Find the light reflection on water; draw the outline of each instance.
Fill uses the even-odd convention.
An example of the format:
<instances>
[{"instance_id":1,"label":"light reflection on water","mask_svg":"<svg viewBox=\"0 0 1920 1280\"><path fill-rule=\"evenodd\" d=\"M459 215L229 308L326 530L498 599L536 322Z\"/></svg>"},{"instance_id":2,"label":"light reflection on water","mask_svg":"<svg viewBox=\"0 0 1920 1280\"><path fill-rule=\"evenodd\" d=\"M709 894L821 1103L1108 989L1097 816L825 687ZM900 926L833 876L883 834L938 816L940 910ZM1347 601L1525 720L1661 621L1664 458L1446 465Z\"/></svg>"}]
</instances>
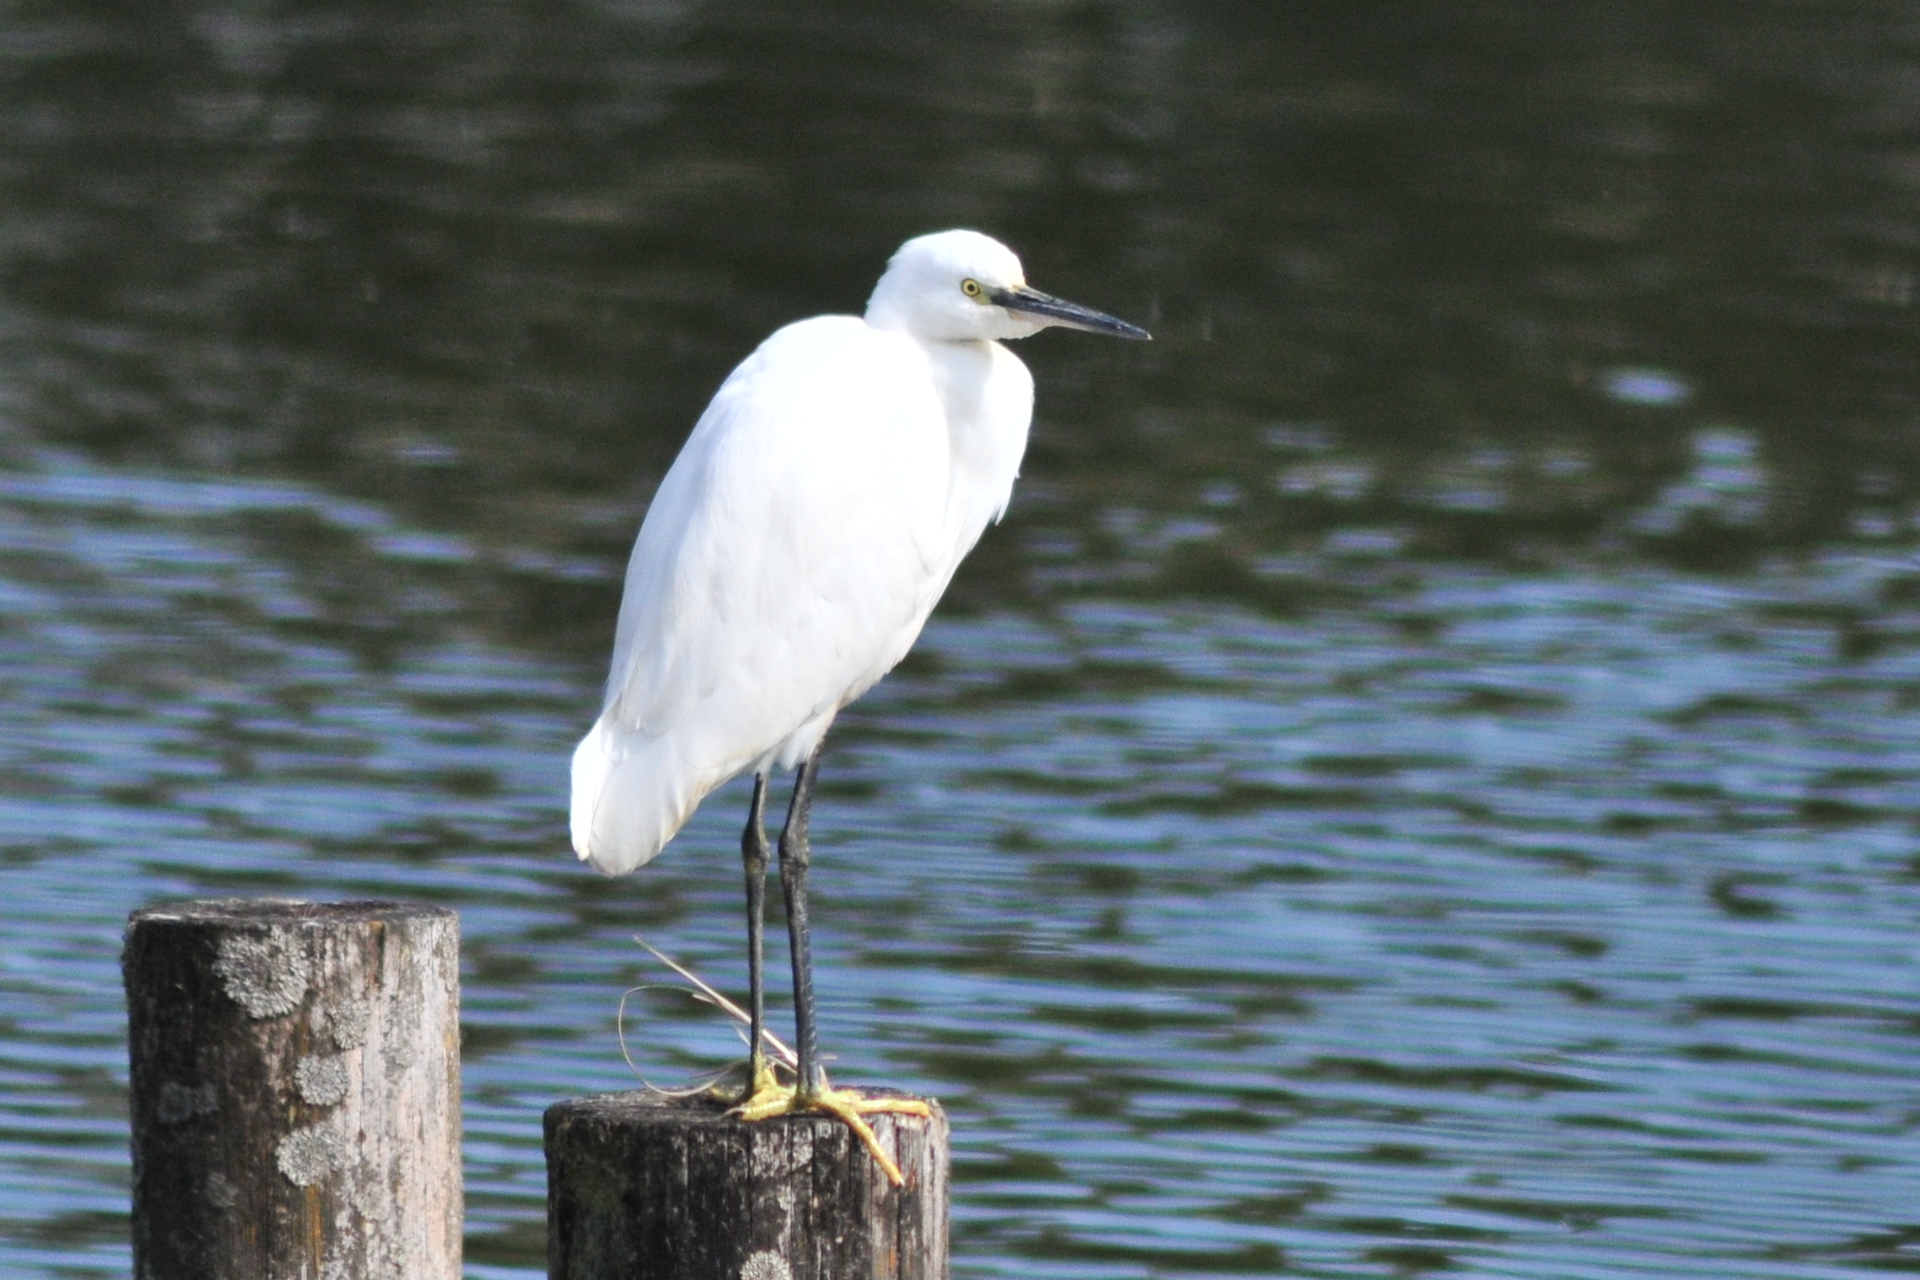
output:
<instances>
[{"instance_id":1,"label":"light reflection on water","mask_svg":"<svg viewBox=\"0 0 1920 1280\"><path fill-rule=\"evenodd\" d=\"M1353 606L1279 620L1230 606L1096 603L938 619L911 664L848 714L836 735L817 823L824 1033L843 1075L933 1091L955 1116L958 1268L966 1275L1357 1274L1457 1265L1478 1274L1830 1274L1907 1265L1914 1112L1915 765L1920 607L1903 566L1857 553L1727 581L1622 567L1530 576L1435 565ZM123 1048L115 957L124 912L160 897L237 892L416 896L459 906L465 930L470 1253L475 1275L537 1274L541 1255L540 1109L555 1097L630 1084L611 1032L619 991L663 978L628 941L637 931L725 985L740 986L734 787L708 804L669 855L630 881L601 882L566 857L561 819L564 759L599 672L447 635L371 665L310 592L260 557L256 521L298 511L401 577L446 570L379 550L406 532L368 509L297 489L72 469L11 476L2 499L0 664L10 691L0 841L17 910L4 916L5 1130L0 1166L9 1274L114 1274L125 1266ZM736 1051L729 1031L678 996L650 988L630 1006L629 1044L650 1079L678 1081ZM1865 608L1880 645L1862 654L1845 625ZM394 593L431 618L431 591Z\"/></svg>"},{"instance_id":2,"label":"light reflection on water","mask_svg":"<svg viewBox=\"0 0 1920 1280\"><path fill-rule=\"evenodd\" d=\"M1743 7L1291 4L1261 10L1142 0L1040 6L338 2L325 15L159 0L133 14L51 0L11 15L0 65L0 907L0 1272L108 1276L126 1271L124 1037L115 962L125 913L162 898L233 893L420 897L458 907L464 927L470 1261L476 1276L537 1275L543 1259L538 1114L555 1097L630 1084L612 1025L621 991L658 980L636 932L738 989L737 786L711 802L668 856L630 881L601 882L564 849L565 760L602 680L620 567L651 486L723 371L778 322L860 304L887 253L910 232L978 224L1017 245L1037 283L1151 324L1157 341L1122 351L1049 335L1022 345L1041 389L1034 442L1012 511L963 569L919 651L836 729L818 816L819 980L840 1074L937 1092L955 1117L958 1274L1067 1279L1211 1274L1842 1275L1920 1269L1915 1185L1920 619L1913 359L1913 43L1881 6ZM637 1065L655 1080L686 1079L737 1052L729 1030L679 996L649 989L631 1004Z\"/></svg>"}]
</instances>

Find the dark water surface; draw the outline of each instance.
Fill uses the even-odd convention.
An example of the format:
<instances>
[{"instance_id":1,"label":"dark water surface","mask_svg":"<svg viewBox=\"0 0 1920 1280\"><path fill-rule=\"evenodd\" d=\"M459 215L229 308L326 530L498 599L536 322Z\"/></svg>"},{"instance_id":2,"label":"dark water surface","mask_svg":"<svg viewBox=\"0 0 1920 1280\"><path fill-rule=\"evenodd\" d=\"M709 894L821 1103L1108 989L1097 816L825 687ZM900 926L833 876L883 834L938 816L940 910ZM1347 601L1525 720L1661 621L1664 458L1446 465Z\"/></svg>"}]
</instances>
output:
<instances>
[{"instance_id":1,"label":"dark water surface","mask_svg":"<svg viewBox=\"0 0 1920 1280\"><path fill-rule=\"evenodd\" d=\"M1903 4L1820 4L531 4L7 4L0 42L0 1274L115 1277L128 1271L120 928L132 908L192 895L409 896L456 906L464 919L470 1273L543 1273L542 1108L557 1097L632 1083L614 1035L621 991L662 980L635 933L739 989L738 784L713 800L659 863L619 883L580 870L565 847L565 758L596 706L626 549L654 484L725 369L785 319L859 307L890 250L912 232L974 224L1014 243L1038 285L1152 325L1151 347L1049 333L1022 346L1041 388L1028 475L905 667L841 720L816 814L817 969L839 1075L935 1092L954 1116L959 1276L1852 1276L1920 1271L1920 108L1920 19ZM628 1048L649 1080L682 1083L739 1051L728 1027L668 989L628 1002Z\"/></svg>"}]
</instances>

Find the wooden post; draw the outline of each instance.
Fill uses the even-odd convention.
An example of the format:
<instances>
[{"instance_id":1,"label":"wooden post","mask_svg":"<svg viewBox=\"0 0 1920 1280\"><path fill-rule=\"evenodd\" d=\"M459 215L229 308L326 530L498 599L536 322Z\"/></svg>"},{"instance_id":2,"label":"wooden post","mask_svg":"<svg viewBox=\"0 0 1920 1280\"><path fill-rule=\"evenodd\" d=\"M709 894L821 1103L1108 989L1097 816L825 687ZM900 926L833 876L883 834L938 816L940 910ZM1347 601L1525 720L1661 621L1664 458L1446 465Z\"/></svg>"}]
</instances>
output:
<instances>
[{"instance_id":1,"label":"wooden post","mask_svg":"<svg viewBox=\"0 0 1920 1280\"><path fill-rule=\"evenodd\" d=\"M948 1275L948 1130L937 1103L931 1120L885 1114L869 1117L877 1136L901 1168L905 1185L894 1188L864 1145L836 1118L808 1115L747 1122L728 1116L724 1105L706 1097L675 1098L639 1091L563 1100L545 1112L545 1145L549 1174L549 1280L945 1280Z\"/></svg>"},{"instance_id":2,"label":"wooden post","mask_svg":"<svg viewBox=\"0 0 1920 1280\"><path fill-rule=\"evenodd\" d=\"M134 1273L138 1280L460 1280L462 1255L457 917L445 908L394 902L315 904L277 900L221 900L146 909L132 915L122 959L130 1022Z\"/></svg>"}]
</instances>

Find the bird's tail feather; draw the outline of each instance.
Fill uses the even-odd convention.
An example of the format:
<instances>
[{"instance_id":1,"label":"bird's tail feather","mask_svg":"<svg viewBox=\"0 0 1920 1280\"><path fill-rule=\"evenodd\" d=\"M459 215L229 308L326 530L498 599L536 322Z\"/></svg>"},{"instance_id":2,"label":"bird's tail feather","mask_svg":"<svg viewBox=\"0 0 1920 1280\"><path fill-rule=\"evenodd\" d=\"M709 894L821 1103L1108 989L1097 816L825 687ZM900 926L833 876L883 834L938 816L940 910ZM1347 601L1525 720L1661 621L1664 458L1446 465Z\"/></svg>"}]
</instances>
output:
<instances>
[{"instance_id":1,"label":"bird's tail feather","mask_svg":"<svg viewBox=\"0 0 1920 1280\"><path fill-rule=\"evenodd\" d=\"M573 755L570 826L577 856L607 876L625 874L648 862L676 834L710 787L699 787L665 740L626 732L603 718L591 728Z\"/></svg>"}]
</instances>

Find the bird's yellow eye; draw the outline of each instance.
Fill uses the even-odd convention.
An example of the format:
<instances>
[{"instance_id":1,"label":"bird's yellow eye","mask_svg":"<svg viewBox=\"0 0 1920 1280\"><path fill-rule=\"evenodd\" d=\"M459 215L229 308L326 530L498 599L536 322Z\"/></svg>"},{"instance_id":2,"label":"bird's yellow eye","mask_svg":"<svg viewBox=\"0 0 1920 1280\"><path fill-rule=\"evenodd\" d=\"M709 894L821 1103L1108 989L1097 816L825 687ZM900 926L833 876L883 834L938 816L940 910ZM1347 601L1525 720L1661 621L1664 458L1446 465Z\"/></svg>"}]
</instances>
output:
<instances>
[{"instance_id":1,"label":"bird's yellow eye","mask_svg":"<svg viewBox=\"0 0 1920 1280\"><path fill-rule=\"evenodd\" d=\"M961 288L968 297L979 299L983 293L983 288L977 280L970 278L962 280Z\"/></svg>"}]
</instances>

